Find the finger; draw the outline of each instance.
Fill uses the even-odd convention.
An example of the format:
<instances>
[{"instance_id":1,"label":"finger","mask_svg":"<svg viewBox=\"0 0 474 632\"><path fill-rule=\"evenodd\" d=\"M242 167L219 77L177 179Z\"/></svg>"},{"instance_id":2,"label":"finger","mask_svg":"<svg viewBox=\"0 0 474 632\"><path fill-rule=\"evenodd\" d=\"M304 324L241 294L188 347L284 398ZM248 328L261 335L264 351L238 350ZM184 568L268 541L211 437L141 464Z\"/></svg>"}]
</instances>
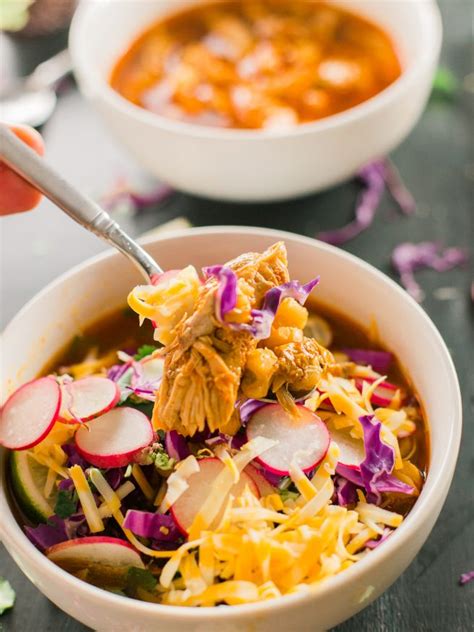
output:
<instances>
[{"instance_id":1,"label":"finger","mask_svg":"<svg viewBox=\"0 0 474 632\"><path fill-rule=\"evenodd\" d=\"M41 199L41 195L34 187L29 184L6 165L0 161L0 215L4 215L26 211L35 207ZM44 144L41 135L35 130L26 126L11 126L12 131L24 142L34 149L40 155L44 155Z\"/></svg>"}]
</instances>

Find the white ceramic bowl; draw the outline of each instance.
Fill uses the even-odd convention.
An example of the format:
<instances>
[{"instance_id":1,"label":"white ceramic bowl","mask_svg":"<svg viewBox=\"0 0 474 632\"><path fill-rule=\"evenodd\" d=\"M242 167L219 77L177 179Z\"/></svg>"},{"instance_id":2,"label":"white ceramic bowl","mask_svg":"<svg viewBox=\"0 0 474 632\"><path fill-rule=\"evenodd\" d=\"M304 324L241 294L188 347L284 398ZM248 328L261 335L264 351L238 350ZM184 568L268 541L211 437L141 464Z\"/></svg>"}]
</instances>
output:
<instances>
[{"instance_id":1,"label":"white ceramic bowl","mask_svg":"<svg viewBox=\"0 0 474 632\"><path fill-rule=\"evenodd\" d=\"M133 105L109 87L107 79L114 63L135 37L168 8L190 3L182 0L136 0L132 2L112 2L105 0L83 0L73 20L70 38L70 47L77 79L84 94L99 110L112 131L146 169L177 188L192 193L213 198L246 201L254 200L267 201L297 196L320 190L347 179L370 160L391 151L409 134L420 116L429 95L441 45L442 30L439 12L435 0L336 0L336 4L346 6L380 24L392 37L400 54L404 70L401 77L383 92L362 104L334 116L284 132L231 130L197 126L170 120Z\"/></svg>"},{"instance_id":2,"label":"white ceramic bowl","mask_svg":"<svg viewBox=\"0 0 474 632\"><path fill-rule=\"evenodd\" d=\"M282 238L287 244L292 278L306 280L318 273L322 276L317 297L365 325L375 315L383 341L395 351L408 371L423 402L430 426L430 466L426 483L411 513L388 541L347 570L321 584L310 595L296 594L268 602L240 606L196 609L149 604L114 595L89 585L66 573L43 556L26 538L13 516L7 501L4 475L0 489L0 537L22 570L48 598L69 614L95 630L121 632L154 632L159 629L168 632L286 632L290 631L311 632L328 629L362 609L392 584L414 558L430 532L442 507L454 472L461 433L461 401L456 373L448 351L438 331L422 309L396 284L368 264L343 251L308 238L267 229L216 227L189 230L145 241L147 248L165 268L178 268L190 263L199 266L222 262L244 251L259 250ZM71 340L81 326L121 305L131 287L141 280L129 262L119 254L107 253L86 262L60 277L23 308L6 329L3 337L2 366L3 396L23 382L34 377L49 358ZM4 472L6 453L0 450L0 472Z\"/></svg>"}]
</instances>

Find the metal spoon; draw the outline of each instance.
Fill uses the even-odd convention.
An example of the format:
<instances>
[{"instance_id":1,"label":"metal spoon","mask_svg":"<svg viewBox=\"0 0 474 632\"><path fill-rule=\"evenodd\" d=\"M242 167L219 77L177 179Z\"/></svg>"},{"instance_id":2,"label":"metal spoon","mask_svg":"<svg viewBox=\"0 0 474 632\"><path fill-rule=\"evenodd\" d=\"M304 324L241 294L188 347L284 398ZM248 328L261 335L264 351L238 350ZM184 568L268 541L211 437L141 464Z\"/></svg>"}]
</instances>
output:
<instances>
[{"instance_id":1,"label":"metal spoon","mask_svg":"<svg viewBox=\"0 0 474 632\"><path fill-rule=\"evenodd\" d=\"M138 267L149 283L154 276L163 272L161 268L148 253L121 229L119 225L94 201L82 193L54 170L47 162L21 141L17 137L5 124L0 123L0 159L23 178L29 182L78 223L85 228L115 247L129 258Z\"/></svg>"},{"instance_id":2,"label":"metal spoon","mask_svg":"<svg viewBox=\"0 0 474 632\"><path fill-rule=\"evenodd\" d=\"M49 119L55 108L57 100L56 88L60 80L67 76L72 70L72 64L68 50L66 49L40 64L36 68L29 76L20 79L7 86L0 94L1 112L2 119L14 124L25 124L35 127L42 125Z\"/></svg>"}]
</instances>

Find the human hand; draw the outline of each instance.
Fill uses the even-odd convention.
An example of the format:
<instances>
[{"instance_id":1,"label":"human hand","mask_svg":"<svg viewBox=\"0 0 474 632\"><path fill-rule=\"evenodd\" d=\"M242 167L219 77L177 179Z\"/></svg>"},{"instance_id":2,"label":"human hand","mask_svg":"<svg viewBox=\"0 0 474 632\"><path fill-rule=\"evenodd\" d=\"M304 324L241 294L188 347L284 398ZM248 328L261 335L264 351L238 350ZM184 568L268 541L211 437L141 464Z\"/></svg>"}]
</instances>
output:
<instances>
[{"instance_id":1,"label":"human hand","mask_svg":"<svg viewBox=\"0 0 474 632\"><path fill-rule=\"evenodd\" d=\"M17 213L29 210L35 207L41 199L41 195L39 191L29 184L6 165L0 161L0 216ZM38 154L43 155L44 151L44 144L41 135L35 130L26 126L15 126L11 125L11 130L23 141L35 150Z\"/></svg>"}]
</instances>

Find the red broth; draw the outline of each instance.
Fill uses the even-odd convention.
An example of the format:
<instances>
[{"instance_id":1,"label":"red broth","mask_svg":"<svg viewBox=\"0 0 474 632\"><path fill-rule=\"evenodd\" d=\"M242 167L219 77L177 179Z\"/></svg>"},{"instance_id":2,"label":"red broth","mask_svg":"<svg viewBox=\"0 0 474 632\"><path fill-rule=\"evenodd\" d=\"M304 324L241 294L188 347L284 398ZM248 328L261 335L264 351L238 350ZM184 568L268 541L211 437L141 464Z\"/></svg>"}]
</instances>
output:
<instances>
[{"instance_id":1,"label":"red broth","mask_svg":"<svg viewBox=\"0 0 474 632\"><path fill-rule=\"evenodd\" d=\"M143 108L169 118L207 126L248 129L290 128L298 124L314 121L351 108L373 97L395 81L401 74L400 62L390 37L378 26L362 17L332 5L312 0L289 1L279 0L221 0L220 2L200 3L166 15L138 37L116 63L110 77L110 85L126 99Z\"/></svg>"}]
</instances>

